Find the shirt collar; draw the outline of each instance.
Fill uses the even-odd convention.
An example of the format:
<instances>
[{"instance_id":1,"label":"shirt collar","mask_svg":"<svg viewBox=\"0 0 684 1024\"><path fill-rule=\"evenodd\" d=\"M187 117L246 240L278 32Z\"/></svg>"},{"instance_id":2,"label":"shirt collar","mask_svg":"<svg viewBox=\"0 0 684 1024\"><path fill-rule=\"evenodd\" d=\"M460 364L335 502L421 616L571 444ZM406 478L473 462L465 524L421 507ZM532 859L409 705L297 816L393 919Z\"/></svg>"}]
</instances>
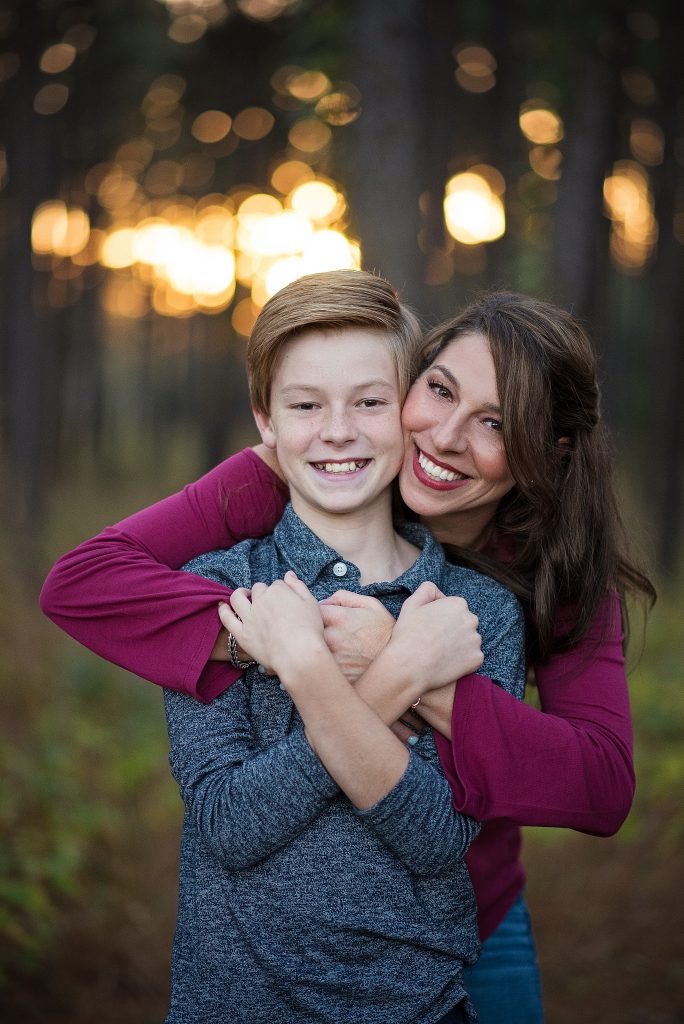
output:
<instances>
[{"instance_id":1,"label":"shirt collar","mask_svg":"<svg viewBox=\"0 0 684 1024\"><path fill-rule=\"evenodd\" d=\"M394 581L374 583L364 587L360 587L360 571L354 563L341 557L338 552L326 545L299 517L288 502L281 519L273 533L274 542L280 558L287 567L293 569L299 578L311 589L322 574L329 575L337 563L343 562L347 569L346 573L338 578L339 588L359 590L374 596L402 589L411 594L426 580L440 581L445 563L445 557L441 547L426 527L419 523L402 522L396 525L397 532L419 548L420 553L415 562Z\"/></svg>"}]
</instances>

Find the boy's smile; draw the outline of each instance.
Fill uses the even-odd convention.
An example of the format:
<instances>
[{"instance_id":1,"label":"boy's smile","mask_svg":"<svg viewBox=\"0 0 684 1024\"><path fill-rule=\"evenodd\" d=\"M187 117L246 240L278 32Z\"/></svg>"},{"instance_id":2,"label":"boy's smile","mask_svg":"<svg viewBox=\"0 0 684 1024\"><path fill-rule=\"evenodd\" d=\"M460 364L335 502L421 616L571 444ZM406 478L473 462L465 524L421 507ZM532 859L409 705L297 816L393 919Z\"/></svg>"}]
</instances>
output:
<instances>
[{"instance_id":1,"label":"boy's smile","mask_svg":"<svg viewBox=\"0 0 684 1024\"><path fill-rule=\"evenodd\" d=\"M307 331L286 343L278 361L271 386L269 415L255 414L264 443L275 450L283 473L288 482L294 511L314 530L319 517L378 509L386 518L391 504L390 487L404 457L397 378L394 358L382 331L352 328L330 331L317 329Z\"/></svg>"}]
</instances>

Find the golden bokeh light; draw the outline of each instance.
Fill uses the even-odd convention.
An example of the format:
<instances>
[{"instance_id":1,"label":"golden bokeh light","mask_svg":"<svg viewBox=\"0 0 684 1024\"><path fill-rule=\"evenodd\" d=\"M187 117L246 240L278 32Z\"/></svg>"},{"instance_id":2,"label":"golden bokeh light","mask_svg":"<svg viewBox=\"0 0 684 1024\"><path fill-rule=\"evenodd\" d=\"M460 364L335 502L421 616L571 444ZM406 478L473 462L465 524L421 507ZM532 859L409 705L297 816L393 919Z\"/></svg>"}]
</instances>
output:
<instances>
[{"instance_id":1,"label":"golden bokeh light","mask_svg":"<svg viewBox=\"0 0 684 1024\"><path fill-rule=\"evenodd\" d=\"M301 184L294 189L290 198L293 209L304 216L316 222L324 222L339 218L344 209L344 202L338 192L327 182L320 180L312 180Z\"/></svg>"},{"instance_id":2,"label":"golden bokeh light","mask_svg":"<svg viewBox=\"0 0 684 1024\"><path fill-rule=\"evenodd\" d=\"M329 124L337 126L347 125L357 120L361 112L361 92L350 83L339 83L335 89L322 97L315 106L316 113Z\"/></svg>"},{"instance_id":3,"label":"golden bokeh light","mask_svg":"<svg viewBox=\"0 0 684 1024\"><path fill-rule=\"evenodd\" d=\"M497 63L491 52L484 47L477 45L466 45L456 49L455 54L458 65L455 72L455 76L458 83L464 90L475 93L482 93L491 90L496 84L495 72L497 67Z\"/></svg>"},{"instance_id":4,"label":"golden bokeh light","mask_svg":"<svg viewBox=\"0 0 684 1024\"><path fill-rule=\"evenodd\" d=\"M297 99L304 101L311 101L318 98L331 87L330 79L323 72L315 70L295 72L288 76L284 84L284 89Z\"/></svg>"},{"instance_id":5,"label":"golden bokeh light","mask_svg":"<svg viewBox=\"0 0 684 1024\"><path fill-rule=\"evenodd\" d=\"M39 63L40 70L45 73L52 74L58 74L68 69L76 58L77 51L75 46L69 43L62 42L53 45L47 48L41 56Z\"/></svg>"},{"instance_id":6,"label":"golden bokeh light","mask_svg":"<svg viewBox=\"0 0 684 1024\"><path fill-rule=\"evenodd\" d=\"M562 156L561 152L558 148L550 146L533 146L528 155L531 168L538 176L546 180L553 181L560 179L561 175L561 168Z\"/></svg>"},{"instance_id":7,"label":"golden bokeh light","mask_svg":"<svg viewBox=\"0 0 684 1024\"><path fill-rule=\"evenodd\" d=\"M242 298L234 307L231 318L232 325L236 333L246 338L250 335L259 312L259 308L252 302L250 298Z\"/></svg>"},{"instance_id":8,"label":"golden bokeh light","mask_svg":"<svg viewBox=\"0 0 684 1024\"><path fill-rule=\"evenodd\" d=\"M645 119L637 119L632 122L630 130L630 148L633 156L641 163L647 166L657 166L662 163L664 154L664 137L662 129L656 122Z\"/></svg>"},{"instance_id":9,"label":"golden bokeh light","mask_svg":"<svg viewBox=\"0 0 684 1024\"><path fill-rule=\"evenodd\" d=\"M271 183L274 188L283 195L291 192L299 185L304 182L314 180L315 174L309 164L298 160L288 160L278 165L271 174Z\"/></svg>"},{"instance_id":10,"label":"golden bokeh light","mask_svg":"<svg viewBox=\"0 0 684 1024\"><path fill-rule=\"evenodd\" d=\"M273 127L275 120L272 114L264 108L258 107L249 107L239 112L233 120L233 130L236 135L244 140L255 141L265 137Z\"/></svg>"},{"instance_id":11,"label":"golden bokeh light","mask_svg":"<svg viewBox=\"0 0 684 1024\"><path fill-rule=\"evenodd\" d=\"M262 21L271 21L285 13L299 1L297 0L237 0L237 6L243 14L255 20Z\"/></svg>"},{"instance_id":12,"label":"golden bokeh light","mask_svg":"<svg viewBox=\"0 0 684 1024\"><path fill-rule=\"evenodd\" d=\"M136 259L134 250L136 231L133 227L123 227L115 230L109 234L103 239L99 257L102 265L110 269L121 269L132 266Z\"/></svg>"},{"instance_id":13,"label":"golden bokeh light","mask_svg":"<svg viewBox=\"0 0 684 1024\"><path fill-rule=\"evenodd\" d=\"M610 243L611 255L616 266L625 273L638 273L648 261L654 249L658 235L658 227L654 212L653 198L647 174L641 165L631 161L618 161L604 183L605 210L612 222Z\"/></svg>"},{"instance_id":14,"label":"golden bokeh light","mask_svg":"<svg viewBox=\"0 0 684 1024\"><path fill-rule=\"evenodd\" d=\"M656 102L658 95L654 80L648 72L641 68L633 67L624 69L621 78L623 88L628 97L635 103L642 106L649 106Z\"/></svg>"},{"instance_id":15,"label":"golden bokeh light","mask_svg":"<svg viewBox=\"0 0 684 1024\"><path fill-rule=\"evenodd\" d=\"M444 201L444 213L447 229L453 238L465 245L475 245L496 240L505 233L505 216L503 204L499 196L493 192L489 183L484 177L471 171L456 175L447 182Z\"/></svg>"},{"instance_id":16,"label":"golden bokeh light","mask_svg":"<svg viewBox=\"0 0 684 1024\"><path fill-rule=\"evenodd\" d=\"M206 32L209 26L208 22L204 17L194 14L186 14L174 19L169 26L168 31L169 37L175 42L183 44L190 44L199 40ZM155 309L158 307L155 302Z\"/></svg>"},{"instance_id":17,"label":"golden bokeh light","mask_svg":"<svg viewBox=\"0 0 684 1024\"><path fill-rule=\"evenodd\" d=\"M296 277L321 270L361 267L360 245L345 235L342 222L347 201L334 180L316 176L307 162L283 158L271 171L272 183L279 188L280 197L247 183L235 186L229 195L211 191L196 199L177 191L185 164L170 160L148 163L151 150L147 140L138 138L119 146L115 162L98 164L85 175L80 194L97 197L105 225L92 228L85 209L55 199L35 209L32 238L36 268L52 272L54 302L71 303L80 292L84 269L98 264L112 274L105 277L101 305L110 316L138 318L152 312L162 316L187 318L199 312L214 316L234 304L234 329L246 337L258 310L277 290ZM86 285L98 283L98 277L89 272Z\"/></svg>"},{"instance_id":18,"label":"golden bokeh light","mask_svg":"<svg viewBox=\"0 0 684 1024\"><path fill-rule=\"evenodd\" d=\"M191 128L191 134L200 142L209 144L218 142L226 136L231 129L232 121L229 115L222 111L216 110L208 110L196 117Z\"/></svg>"},{"instance_id":19,"label":"golden bokeh light","mask_svg":"<svg viewBox=\"0 0 684 1024\"><path fill-rule=\"evenodd\" d=\"M564 128L562 120L557 113L541 101L532 99L522 105L519 117L520 129L529 141L538 145L552 145L559 142L564 137Z\"/></svg>"},{"instance_id":20,"label":"golden bokeh light","mask_svg":"<svg viewBox=\"0 0 684 1024\"><path fill-rule=\"evenodd\" d=\"M71 208L66 212L66 216L58 221L53 232L53 250L56 255L63 257L70 257L76 255L84 249L88 242L90 234L90 223L88 215L82 208Z\"/></svg>"},{"instance_id":21,"label":"golden bokeh light","mask_svg":"<svg viewBox=\"0 0 684 1024\"><path fill-rule=\"evenodd\" d=\"M67 208L65 203L59 200L50 200L37 207L33 214L32 223L31 239L33 251L37 253L49 253L53 251L53 237L63 231L67 216Z\"/></svg>"},{"instance_id":22,"label":"golden bokeh light","mask_svg":"<svg viewBox=\"0 0 684 1024\"><path fill-rule=\"evenodd\" d=\"M332 137L331 129L327 125L316 119L311 118L298 121L292 126L288 135L289 142L294 148L306 153L316 153L328 146Z\"/></svg>"},{"instance_id":23,"label":"golden bokeh light","mask_svg":"<svg viewBox=\"0 0 684 1024\"><path fill-rule=\"evenodd\" d=\"M35 113L48 116L58 112L66 105L69 97L69 89L64 83L53 83L44 86L37 92L34 98L33 107Z\"/></svg>"}]
</instances>

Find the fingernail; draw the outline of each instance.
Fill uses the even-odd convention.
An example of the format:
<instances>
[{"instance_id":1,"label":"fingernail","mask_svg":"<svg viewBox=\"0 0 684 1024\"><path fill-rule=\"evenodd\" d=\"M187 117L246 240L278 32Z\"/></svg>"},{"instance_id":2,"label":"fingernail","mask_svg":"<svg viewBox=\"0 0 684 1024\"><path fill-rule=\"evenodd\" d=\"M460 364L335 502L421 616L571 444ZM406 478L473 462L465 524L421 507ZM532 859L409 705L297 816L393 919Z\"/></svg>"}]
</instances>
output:
<instances>
[{"instance_id":1,"label":"fingernail","mask_svg":"<svg viewBox=\"0 0 684 1024\"><path fill-rule=\"evenodd\" d=\"M418 742L419 737L415 735L411 735L408 739L407 741L410 746L415 746Z\"/></svg>"}]
</instances>

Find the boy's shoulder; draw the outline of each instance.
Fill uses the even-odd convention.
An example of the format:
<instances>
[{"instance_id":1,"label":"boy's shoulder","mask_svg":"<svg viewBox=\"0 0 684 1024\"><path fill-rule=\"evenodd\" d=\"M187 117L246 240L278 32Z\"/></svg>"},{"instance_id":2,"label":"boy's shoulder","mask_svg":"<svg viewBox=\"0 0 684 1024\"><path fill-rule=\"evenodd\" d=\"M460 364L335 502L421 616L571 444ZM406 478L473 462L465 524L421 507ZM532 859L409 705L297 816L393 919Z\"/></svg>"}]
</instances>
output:
<instances>
[{"instance_id":1,"label":"boy's shoulder","mask_svg":"<svg viewBox=\"0 0 684 1024\"><path fill-rule=\"evenodd\" d=\"M272 568L274 552L273 537L270 535L264 538L243 540L229 549L220 549L204 553L197 556L182 566L182 571L194 574L232 588L249 587L255 582L269 582L269 572Z\"/></svg>"},{"instance_id":2,"label":"boy's shoulder","mask_svg":"<svg viewBox=\"0 0 684 1024\"><path fill-rule=\"evenodd\" d=\"M444 567L441 588L447 596L461 596L465 598L471 610L481 618L498 618L502 615L519 615L522 619L522 608L517 598L507 587L495 580L475 570L447 562Z\"/></svg>"}]
</instances>

